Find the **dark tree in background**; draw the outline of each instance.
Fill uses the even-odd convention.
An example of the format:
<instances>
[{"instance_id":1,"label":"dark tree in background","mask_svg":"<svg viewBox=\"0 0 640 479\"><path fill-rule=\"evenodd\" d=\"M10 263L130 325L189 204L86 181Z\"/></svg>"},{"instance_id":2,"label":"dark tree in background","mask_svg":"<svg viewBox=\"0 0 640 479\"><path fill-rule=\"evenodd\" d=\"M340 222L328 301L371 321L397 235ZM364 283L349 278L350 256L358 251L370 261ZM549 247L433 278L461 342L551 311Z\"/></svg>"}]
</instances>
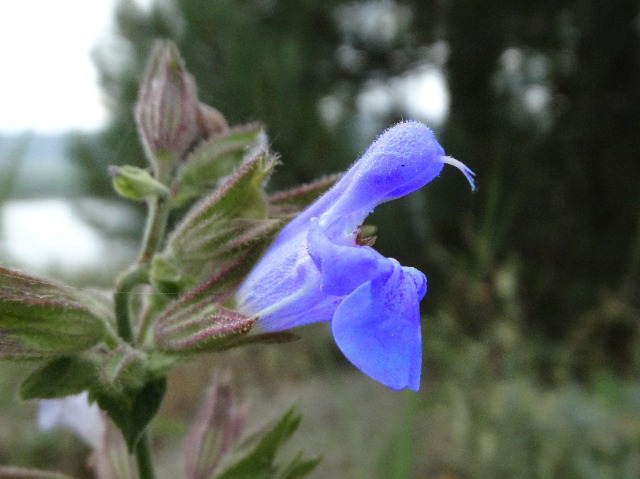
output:
<instances>
[{"instance_id":1,"label":"dark tree in background","mask_svg":"<svg viewBox=\"0 0 640 479\"><path fill-rule=\"evenodd\" d=\"M344 169L382 128L409 115L405 104L395 97L379 115L364 115L359 102L370 81L387 84L421 66L444 67L450 95L449 114L438 135L447 150L477 171L479 191L470 196L462 180L448 179L404 201L403 214L387 215L383 207L371 220L379 226L380 248L405 263L426 269L430 280L430 305L446 302L454 304L466 333L479 336L489 327L497 308L496 275L509 262L517 264L517 294L522 306L521 318L525 331L577 353L575 364L602 361L623 373L632 373L633 349L639 344L637 314L640 303L640 5L637 0L513 1L454 0L345 2L322 0L174 0L157 2L146 12L123 0L117 11L118 38L96 49L96 58L112 115L111 125L97 136L76 138L73 152L86 173L88 190L95 195L109 195L111 190L103 175L108 164L143 164L131 112L149 48L156 37L171 37L178 45L199 86L201 100L221 110L232 124L262 120L285 165L275 176L282 186ZM455 254L444 258L438 245L444 245ZM468 279L459 284L455 270L462 270Z\"/></svg>"},{"instance_id":2,"label":"dark tree in background","mask_svg":"<svg viewBox=\"0 0 640 479\"><path fill-rule=\"evenodd\" d=\"M485 269L502 254L514 252L522 263L521 293L527 312L527 323L555 338L576 336L575 330L592 330L588 341L595 340L621 370L630 364L633 346L637 346L639 282L640 198L640 6L637 1L617 2L595 1L565 2L491 2L490 11L484 1L449 2L446 25L451 52L447 70L452 104L447 129L447 143L462 149L461 158L475 157L482 189L475 216L480 222L478 244L487 251L479 251L478 257L486 259ZM531 87L543 86L548 95L544 109L527 122L521 102ZM515 54L518 61L520 89L507 84ZM634 304L630 310L602 306L611 299ZM594 347L592 357L600 358Z\"/></svg>"}]
</instances>

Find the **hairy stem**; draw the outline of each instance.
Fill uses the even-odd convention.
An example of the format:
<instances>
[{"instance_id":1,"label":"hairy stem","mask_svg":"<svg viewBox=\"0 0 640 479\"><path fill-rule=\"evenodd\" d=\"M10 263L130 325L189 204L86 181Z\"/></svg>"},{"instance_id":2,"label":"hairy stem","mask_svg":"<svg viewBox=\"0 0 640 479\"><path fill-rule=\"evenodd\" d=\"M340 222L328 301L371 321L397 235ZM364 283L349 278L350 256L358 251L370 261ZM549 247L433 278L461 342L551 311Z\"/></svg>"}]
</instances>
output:
<instances>
[{"instance_id":1,"label":"hairy stem","mask_svg":"<svg viewBox=\"0 0 640 479\"><path fill-rule=\"evenodd\" d=\"M144 238L140 254L136 264L119 278L114 294L114 299L118 333L126 342L133 343L134 338L130 315L131 293L136 286L143 284L148 284L150 263L153 256L158 250L164 237L169 211L169 204L165 199L155 197L149 200L149 207L147 224L145 230Z\"/></svg>"},{"instance_id":2,"label":"hairy stem","mask_svg":"<svg viewBox=\"0 0 640 479\"><path fill-rule=\"evenodd\" d=\"M158 250L161 244L165 232L169 210L169 206L168 201L164 198L155 197L149 200L149 207L148 218L143 245L137 264L147 264Z\"/></svg>"},{"instance_id":3,"label":"hairy stem","mask_svg":"<svg viewBox=\"0 0 640 479\"><path fill-rule=\"evenodd\" d=\"M130 316L130 303L131 293L135 287L148 282L148 266L136 264L134 267L128 270L118 279L114 295L114 303L117 326L117 330L120 337L131 344L134 338L132 328Z\"/></svg>"},{"instance_id":4,"label":"hairy stem","mask_svg":"<svg viewBox=\"0 0 640 479\"><path fill-rule=\"evenodd\" d=\"M118 278L114 294L114 304L118 333L121 338L131 344L135 344L137 339L144 341L144 334L139 338L135 338L133 331L131 314L132 310L132 296L135 288L144 284L149 284L149 272L152 259L159 249L164 238L170 207L166 198L154 197L148 200L148 213L142 246L137 262L128 270ZM154 479L155 477L150 445L147 433L145 431L140 438L135 448L134 454L138 470L138 479ZM156 174L158 180L164 183L167 179L168 171ZM142 318L136 318L139 323Z\"/></svg>"}]
</instances>

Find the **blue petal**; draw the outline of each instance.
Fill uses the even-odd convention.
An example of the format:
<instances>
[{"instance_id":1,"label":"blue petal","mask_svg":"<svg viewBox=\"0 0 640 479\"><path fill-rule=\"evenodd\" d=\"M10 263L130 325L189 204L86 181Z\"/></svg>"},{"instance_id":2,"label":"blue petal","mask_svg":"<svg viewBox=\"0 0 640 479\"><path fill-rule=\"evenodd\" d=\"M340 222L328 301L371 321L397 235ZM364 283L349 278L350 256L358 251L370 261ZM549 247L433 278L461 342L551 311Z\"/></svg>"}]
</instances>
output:
<instances>
[{"instance_id":1,"label":"blue petal","mask_svg":"<svg viewBox=\"0 0 640 479\"><path fill-rule=\"evenodd\" d=\"M320 290L321 274L307 252L307 235L302 233L286 243L271 248L239 288L235 296L235 309L246 314L260 317L253 329L268 332L280 331L319 321L329 321L342 297L328 295Z\"/></svg>"},{"instance_id":2,"label":"blue petal","mask_svg":"<svg viewBox=\"0 0 640 479\"><path fill-rule=\"evenodd\" d=\"M412 268L403 267L393 259L383 259L385 272L370 282L365 283L344 299L335 312L332 322L332 330L335 341L345 356L364 373L388 387L398 390L406 387L415 391L419 390L422 357L419 303L426 291L426 279L422 273Z\"/></svg>"},{"instance_id":3,"label":"blue petal","mask_svg":"<svg viewBox=\"0 0 640 479\"><path fill-rule=\"evenodd\" d=\"M284 242L301 230L308 228L310 219L328 213L330 222L349 216L357 227L375 207L382 203L408 194L420 188L439 175L444 165L442 158L444 151L432 132L427 126L415 121L406 121L398 124L384 132L378 138L332 188L288 224L281 233L278 240Z\"/></svg>"},{"instance_id":4,"label":"blue petal","mask_svg":"<svg viewBox=\"0 0 640 479\"><path fill-rule=\"evenodd\" d=\"M325 233L319 225L316 219L312 219L308 236L308 252L321 274L321 281L320 288L323 293L343 296L349 294L362 284L368 281L375 276L381 255L369 247L352 245L342 245L334 243Z\"/></svg>"},{"instance_id":5,"label":"blue petal","mask_svg":"<svg viewBox=\"0 0 640 479\"><path fill-rule=\"evenodd\" d=\"M419 122L409 121L398 124L384 132L367 150L362 157L343 177L337 185L337 189L343 188L342 193L325 212L336 219L348 215L356 214L361 222L379 204L404 196L422 187L440 174L444 166L441 160L444 151L429 128Z\"/></svg>"}]
</instances>

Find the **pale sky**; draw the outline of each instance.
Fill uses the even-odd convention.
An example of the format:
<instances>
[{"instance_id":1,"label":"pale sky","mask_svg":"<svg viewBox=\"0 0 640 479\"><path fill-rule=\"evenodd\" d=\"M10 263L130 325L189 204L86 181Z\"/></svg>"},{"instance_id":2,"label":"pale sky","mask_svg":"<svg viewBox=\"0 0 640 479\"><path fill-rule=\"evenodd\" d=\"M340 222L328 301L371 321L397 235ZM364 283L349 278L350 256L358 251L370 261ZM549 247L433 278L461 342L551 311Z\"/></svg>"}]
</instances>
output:
<instances>
[{"instance_id":1,"label":"pale sky","mask_svg":"<svg viewBox=\"0 0 640 479\"><path fill-rule=\"evenodd\" d=\"M71 129L82 130L96 129L107 119L96 82L97 76L90 54L95 44L109 33L115 0L0 0L0 134L28 132L39 133L62 133ZM47 199L43 200L16 200L7 202L0 213L3 228L0 248L10 259L37 271L55 265L73 268L85 266L97 260L107 247L97 233L80 220L71 206L63 200Z\"/></svg>"},{"instance_id":2,"label":"pale sky","mask_svg":"<svg viewBox=\"0 0 640 479\"><path fill-rule=\"evenodd\" d=\"M0 72L0 134L30 131L37 133L60 133L70 129L89 130L99 128L107 119L96 80L97 75L89 53L99 40L109 35L115 0L0 0L0 57L2 61ZM449 107L444 80L439 72L431 70L412 73L402 80L402 85L391 85L396 92L402 90L410 114L428 121L441 122ZM380 99L375 89L371 92L364 92L366 100ZM139 4L146 5L151 0L138 0ZM370 107L379 108L380 104L373 103Z\"/></svg>"},{"instance_id":3,"label":"pale sky","mask_svg":"<svg viewBox=\"0 0 640 479\"><path fill-rule=\"evenodd\" d=\"M60 132L70 129L95 129L104 122L105 116L96 82L96 72L90 57L90 52L98 39L108 33L115 0L1 0L0 5L0 57L2 61L0 85L0 133L13 133L27 131L42 133Z\"/></svg>"},{"instance_id":4,"label":"pale sky","mask_svg":"<svg viewBox=\"0 0 640 479\"><path fill-rule=\"evenodd\" d=\"M100 236L95 230L83 223L68 202L58 199L47 199L43 200L12 201L4 205L0 215L4 228L2 242L3 249L9 257L32 269L43 270L51 266L75 268L93 263L103 251L103 245Z\"/></svg>"}]
</instances>

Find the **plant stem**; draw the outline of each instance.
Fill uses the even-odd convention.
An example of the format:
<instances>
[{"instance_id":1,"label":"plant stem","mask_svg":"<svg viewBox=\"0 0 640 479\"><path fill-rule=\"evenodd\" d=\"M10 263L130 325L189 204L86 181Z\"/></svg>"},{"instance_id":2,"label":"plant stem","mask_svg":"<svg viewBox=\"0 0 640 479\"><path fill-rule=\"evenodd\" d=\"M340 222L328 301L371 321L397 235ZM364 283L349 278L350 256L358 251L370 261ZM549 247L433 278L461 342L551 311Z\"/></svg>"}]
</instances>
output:
<instances>
[{"instance_id":1,"label":"plant stem","mask_svg":"<svg viewBox=\"0 0 640 479\"><path fill-rule=\"evenodd\" d=\"M411 476L411 469L414 447L415 418L418 410L418 401L419 395L412 392L405 392L403 400L404 404L400 426L394 441L393 456L390 466L390 471L389 476L395 479L405 479Z\"/></svg>"},{"instance_id":2,"label":"plant stem","mask_svg":"<svg viewBox=\"0 0 640 479\"><path fill-rule=\"evenodd\" d=\"M134 338L130 318L130 296L132 291L136 286L146 283L148 279L148 268L144 265L137 264L132 268L128 270L118 279L114 295L114 304L117 326L118 335L127 342L132 343Z\"/></svg>"},{"instance_id":3,"label":"plant stem","mask_svg":"<svg viewBox=\"0 0 640 479\"><path fill-rule=\"evenodd\" d=\"M135 265L121 276L117 282L114 294L115 311L117 323L118 333L126 342L133 343L134 339L130 316L131 291L140 284L147 284L149 279L148 275L150 266L150 261L159 248L165 232L169 210L169 204L165 199L155 197L149 200L149 208L147 224L143 243L139 257Z\"/></svg>"},{"instance_id":4,"label":"plant stem","mask_svg":"<svg viewBox=\"0 0 640 479\"><path fill-rule=\"evenodd\" d=\"M140 438L135 449L135 455L139 479L154 479L155 475L154 471L150 445L147 433L145 432Z\"/></svg>"},{"instance_id":5,"label":"plant stem","mask_svg":"<svg viewBox=\"0 0 640 479\"><path fill-rule=\"evenodd\" d=\"M154 197L148 201L149 209L148 218L143 245L137 264L147 264L158 250L165 233L169 210L169 204L166 198Z\"/></svg>"},{"instance_id":6,"label":"plant stem","mask_svg":"<svg viewBox=\"0 0 640 479\"><path fill-rule=\"evenodd\" d=\"M114 306L118 333L121 338L131 344L135 343L131 319L131 304L132 292L137 286L149 283L149 274L151 260L160 247L164 237L170 208L169 203L165 198L153 197L148 200L148 214L142 246L137 262L118 279L114 293ZM154 479L155 475L148 435L145 431L139 439L134 451L138 472L139 479ZM157 179L164 183L168 174L165 170L164 174L158 173ZM144 341L144 335L139 339Z\"/></svg>"}]
</instances>

